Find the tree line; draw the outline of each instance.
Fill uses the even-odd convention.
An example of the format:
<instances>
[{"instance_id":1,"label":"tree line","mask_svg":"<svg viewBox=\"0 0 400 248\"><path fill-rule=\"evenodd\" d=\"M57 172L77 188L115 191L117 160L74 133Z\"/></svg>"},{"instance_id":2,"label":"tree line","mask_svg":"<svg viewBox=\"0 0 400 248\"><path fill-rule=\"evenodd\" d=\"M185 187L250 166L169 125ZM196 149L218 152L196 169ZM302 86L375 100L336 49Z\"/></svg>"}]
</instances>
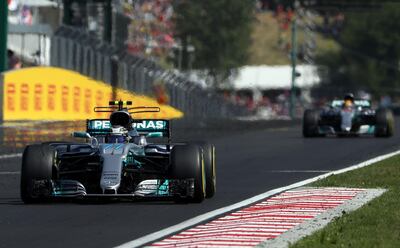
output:
<instances>
[{"instance_id":1,"label":"tree line","mask_svg":"<svg viewBox=\"0 0 400 248\"><path fill-rule=\"evenodd\" d=\"M339 51L332 51L322 55L317 60L319 65L327 69L324 79L323 86L327 87L334 86L337 88L352 90L365 90L375 94L390 94L400 91L400 4L393 4L385 4L380 8L373 10L361 12L352 12L346 14L346 22L343 30L337 40L340 46Z\"/></svg>"},{"instance_id":2,"label":"tree line","mask_svg":"<svg viewBox=\"0 0 400 248\"><path fill-rule=\"evenodd\" d=\"M191 64L193 69L205 69L216 78L223 78L230 74L231 70L246 64L248 57L248 51L251 41L251 27L254 16L254 0L203 0L199 1L181 0L177 0L174 7L176 14L176 28L177 36L180 40L183 48L190 46L194 46L193 56L194 54L193 64L189 62L191 54L187 49L183 49L182 62L183 67Z\"/></svg>"}]
</instances>

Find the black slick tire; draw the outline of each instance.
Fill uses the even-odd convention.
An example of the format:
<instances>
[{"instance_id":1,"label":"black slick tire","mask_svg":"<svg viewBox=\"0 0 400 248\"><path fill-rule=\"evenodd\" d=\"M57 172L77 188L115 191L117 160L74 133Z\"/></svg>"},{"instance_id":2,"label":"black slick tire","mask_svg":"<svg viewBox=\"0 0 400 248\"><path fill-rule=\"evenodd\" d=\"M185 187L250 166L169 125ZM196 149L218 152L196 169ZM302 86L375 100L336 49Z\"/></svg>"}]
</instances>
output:
<instances>
[{"instance_id":1,"label":"black slick tire","mask_svg":"<svg viewBox=\"0 0 400 248\"><path fill-rule=\"evenodd\" d=\"M202 150L199 146L193 145L177 145L172 148L171 154L171 172L174 178L179 179L194 179L194 190L192 198L179 199L188 202L200 203L204 200L206 192L205 168Z\"/></svg>"},{"instance_id":2,"label":"black slick tire","mask_svg":"<svg viewBox=\"0 0 400 248\"><path fill-rule=\"evenodd\" d=\"M55 161L55 149L48 145L36 144L34 145L30 145L26 147L23 153L21 170L20 193L21 198L24 203L37 203L45 201L47 197L43 195L37 195L34 191L34 180L51 180L53 175L53 168Z\"/></svg>"},{"instance_id":3,"label":"black slick tire","mask_svg":"<svg viewBox=\"0 0 400 248\"><path fill-rule=\"evenodd\" d=\"M383 109L377 109L375 119L376 117L375 132L375 137L389 137L393 136L394 132L394 118L392 112L388 109L381 108Z\"/></svg>"},{"instance_id":4,"label":"black slick tire","mask_svg":"<svg viewBox=\"0 0 400 248\"><path fill-rule=\"evenodd\" d=\"M303 124L302 129L303 137L309 138L312 137L317 137L319 136L318 129L319 114L317 111L309 109L306 109L303 116Z\"/></svg>"},{"instance_id":5,"label":"black slick tire","mask_svg":"<svg viewBox=\"0 0 400 248\"><path fill-rule=\"evenodd\" d=\"M200 146L203 152L204 164L205 168L206 186L206 198L211 198L215 195L216 189L216 173L215 146L209 143L200 141L195 143L199 146Z\"/></svg>"}]
</instances>

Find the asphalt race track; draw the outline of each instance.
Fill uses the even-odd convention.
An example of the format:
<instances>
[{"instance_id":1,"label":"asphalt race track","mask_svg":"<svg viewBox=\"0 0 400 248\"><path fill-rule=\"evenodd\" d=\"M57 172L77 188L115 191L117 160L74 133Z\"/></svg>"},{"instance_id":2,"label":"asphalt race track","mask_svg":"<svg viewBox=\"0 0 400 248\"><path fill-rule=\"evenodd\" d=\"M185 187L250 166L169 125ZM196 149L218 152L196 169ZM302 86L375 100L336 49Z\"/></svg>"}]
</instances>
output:
<instances>
[{"instance_id":1,"label":"asphalt race track","mask_svg":"<svg viewBox=\"0 0 400 248\"><path fill-rule=\"evenodd\" d=\"M191 135L192 140L208 136L210 141L215 143L217 151L217 192L214 198L207 200L200 204L177 204L158 202L68 203L45 204L39 205L24 205L19 198L19 174L21 158L0 158L0 247L110 247L118 245L181 222L197 215L235 203L266 191L351 165L373 157L399 149L400 145L400 134L388 139L364 137L356 138L324 138L302 139L300 125L286 126L280 124L264 129L262 124L249 127L244 125L236 130L223 132L219 135L211 135L210 130ZM21 150L6 147L10 144L2 144L1 155L19 152ZM400 119L397 119L397 130L400 130Z\"/></svg>"}]
</instances>

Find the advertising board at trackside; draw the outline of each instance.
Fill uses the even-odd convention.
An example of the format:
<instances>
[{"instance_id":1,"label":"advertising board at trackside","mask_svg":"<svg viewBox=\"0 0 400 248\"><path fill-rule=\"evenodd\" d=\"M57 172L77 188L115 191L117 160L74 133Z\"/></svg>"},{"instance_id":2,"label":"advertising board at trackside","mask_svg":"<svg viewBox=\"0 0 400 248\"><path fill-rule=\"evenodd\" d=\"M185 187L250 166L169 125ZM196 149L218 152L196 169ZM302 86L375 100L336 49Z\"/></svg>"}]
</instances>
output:
<instances>
[{"instance_id":1,"label":"advertising board at trackside","mask_svg":"<svg viewBox=\"0 0 400 248\"><path fill-rule=\"evenodd\" d=\"M78 120L100 118L107 118L110 113L95 113L92 109L96 106L107 106L109 101L114 98L133 101L134 106L149 106L160 107L160 112L156 113L145 113L135 114L134 118L145 119L168 119L181 118L184 113L168 105L160 105L155 99L145 96L140 95L120 89L113 90L111 86L106 84L81 75L75 72L59 68L49 67L32 67L29 68L5 72L2 76L1 90L3 94L1 94L1 119L7 121L30 120Z\"/></svg>"}]
</instances>

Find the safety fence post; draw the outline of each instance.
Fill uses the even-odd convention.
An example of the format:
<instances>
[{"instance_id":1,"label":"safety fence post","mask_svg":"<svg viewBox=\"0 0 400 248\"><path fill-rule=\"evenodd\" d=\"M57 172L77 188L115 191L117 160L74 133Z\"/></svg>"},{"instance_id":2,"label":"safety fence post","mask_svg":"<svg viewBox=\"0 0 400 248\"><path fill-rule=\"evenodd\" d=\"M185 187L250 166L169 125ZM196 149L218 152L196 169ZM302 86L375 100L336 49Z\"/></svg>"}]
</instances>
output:
<instances>
[{"instance_id":1,"label":"safety fence post","mask_svg":"<svg viewBox=\"0 0 400 248\"><path fill-rule=\"evenodd\" d=\"M87 32L72 27L62 26L55 33L52 38L51 59L51 65L71 69L93 78L111 85L113 88L114 99L116 95L115 87L119 87L140 94L154 96L154 88L155 84L161 81L164 85L169 98L169 104L174 107L184 112L186 117L191 118L229 118L238 115L246 114L245 108L240 106L236 106L227 101L217 94L201 87L175 72L162 69L155 62L143 57L129 54L123 48L119 49L103 41L98 40Z\"/></svg>"}]
</instances>

